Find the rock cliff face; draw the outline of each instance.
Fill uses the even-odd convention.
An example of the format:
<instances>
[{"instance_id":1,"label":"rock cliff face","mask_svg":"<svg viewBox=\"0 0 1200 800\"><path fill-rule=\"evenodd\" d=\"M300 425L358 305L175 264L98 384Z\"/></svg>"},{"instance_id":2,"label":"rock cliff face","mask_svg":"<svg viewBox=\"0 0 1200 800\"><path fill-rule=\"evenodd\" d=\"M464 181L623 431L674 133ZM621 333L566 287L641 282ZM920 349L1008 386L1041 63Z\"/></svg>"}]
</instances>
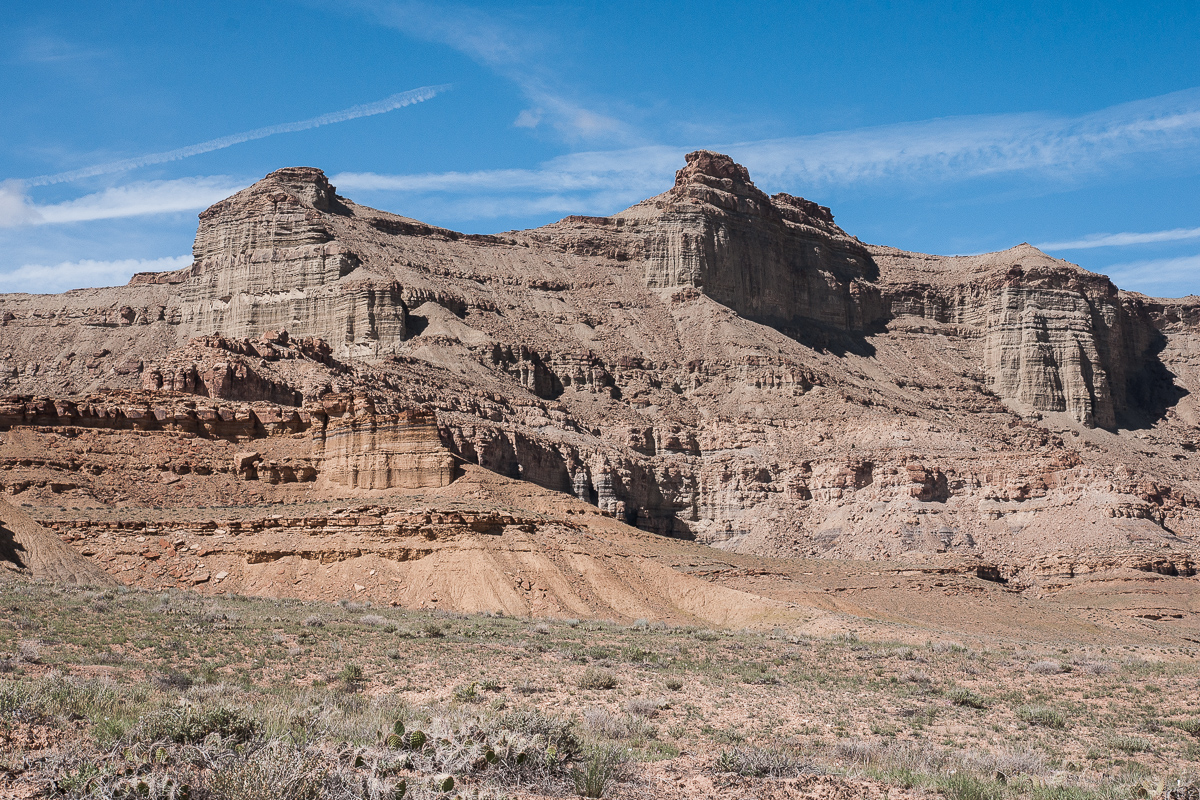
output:
<instances>
[{"instance_id":1,"label":"rock cliff face","mask_svg":"<svg viewBox=\"0 0 1200 800\"><path fill-rule=\"evenodd\" d=\"M202 214L193 252L194 262L180 291L179 323L182 333L199 335L216 331L231 337L253 337L269 330L287 329L294 336L318 336L330 342L339 355L376 356L392 352L405 333L405 309L396 283L364 274L355 276L362 259L337 239L326 222L328 216L348 213L319 169L282 169L239 195L210 207Z\"/></svg>"},{"instance_id":2,"label":"rock cliff face","mask_svg":"<svg viewBox=\"0 0 1200 800\"><path fill-rule=\"evenodd\" d=\"M446 486L454 479L455 465L450 453L440 443L435 415L430 411L410 410L400 414L381 415L373 413L368 406L329 420L323 429L323 468L329 480L336 484L363 489L379 489L400 488L406 489L435 488Z\"/></svg>"},{"instance_id":3,"label":"rock cliff face","mask_svg":"<svg viewBox=\"0 0 1200 800\"><path fill-rule=\"evenodd\" d=\"M12 495L41 487L55 494L86 487L89 497L111 500L128 489L126 466L119 463L119 452L105 446L106 434L163 435L143 441L141 457L148 458L163 477L228 475L235 479L273 484L321 481L347 489L436 488L451 484L456 474L453 456L441 443L434 415L419 408L380 414L369 397L329 393L299 409L267 402L233 403L194 398L178 392L118 392L71 401L28 397L9 397L0 402L0 432L17 432L14 452L6 455L0 441L0 470L24 474L25 480L8 479L4 489ZM51 437L80 437L91 443L80 448L61 446L55 457L29 455L20 441L23 431L36 431ZM44 479L44 470L69 472L71 480L56 482ZM192 443L173 454L171 440ZM40 481L25 472L43 470ZM108 479L93 483L88 477Z\"/></svg>"},{"instance_id":4,"label":"rock cliff face","mask_svg":"<svg viewBox=\"0 0 1200 800\"><path fill-rule=\"evenodd\" d=\"M745 168L723 155L702 151L689 154L686 167L678 171L674 188L616 215L613 220L649 227L644 247L645 279L647 287L662 289L692 287L750 319L781 327L816 323L858 332L882 320L883 309L878 290L868 282L879 274L866 248L835 225L829 209L783 193L770 198L753 184Z\"/></svg>"},{"instance_id":5,"label":"rock cliff face","mask_svg":"<svg viewBox=\"0 0 1200 800\"><path fill-rule=\"evenodd\" d=\"M972 326L982 332L985 370L996 393L1022 411L1068 412L1073 419L1088 427L1116 428L1118 421L1138 423L1157 411L1155 397L1172 394L1170 376L1153 368L1165 340L1138 297L1121 294L1109 280L1048 256L1026 244L1005 252L975 259L966 275L978 275L979 283L964 281L953 286L909 285L890 288L888 299L892 315L915 314L938 322Z\"/></svg>"},{"instance_id":6,"label":"rock cliff face","mask_svg":"<svg viewBox=\"0 0 1200 800\"><path fill-rule=\"evenodd\" d=\"M1200 305L1122 293L1105 278L1026 246L970 258L930 256L861 243L837 227L829 210L804 199L760 192L743 168L719 153L693 152L668 191L611 217L571 217L536 230L473 237L355 205L312 168L283 169L203 213L190 269L138 277L126 287L54 296L6 296L0 326L0 384L17 397L0 409L0 485L30 504L81 503L119 516L132 503L185 502L172 477L187 476L190 502L285 503L298 497L440 491L452 486L464 463L579 499L599 512L647 531L757 554L871 559L960 557L998 578L1047 579L1120 565L1184 574L1194 571L1199 533ZM120 459L157 468L163 479L133 490ZM171 441L178 454L149 447L149 435Z\"/></svg>"}]
</instances>

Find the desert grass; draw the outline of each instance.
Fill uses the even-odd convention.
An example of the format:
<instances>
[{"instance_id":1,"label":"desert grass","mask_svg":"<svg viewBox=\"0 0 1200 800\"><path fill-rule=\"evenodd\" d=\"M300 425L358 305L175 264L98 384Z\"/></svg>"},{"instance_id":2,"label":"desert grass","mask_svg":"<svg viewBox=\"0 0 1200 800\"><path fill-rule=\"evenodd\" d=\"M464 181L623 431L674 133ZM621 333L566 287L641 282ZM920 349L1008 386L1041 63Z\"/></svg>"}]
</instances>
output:
<instances>
[{"instance_id":1,"label":"desert grass","mask_svg":"<svg viewBox=\"0 0 1200 800\"><path fill-rule=\"evenodd\" d=\"M826 637L666 626L660 623L529 619L227 596L68 588L12 581L0 584L0 788L25 784L62 797L317 797L380 798L438 796L449 778L461 796L609 796L633 790L673 763L704 772L714 784L834 775L961 800L1105 800L1150 796L1190 800L1200 757L1200 680L1194 659L1178 654L1130 653L1097 647L1048 648L1018 641L971 647L958 643L870 642L849 633Z\"/></svg>"}]
</instances>

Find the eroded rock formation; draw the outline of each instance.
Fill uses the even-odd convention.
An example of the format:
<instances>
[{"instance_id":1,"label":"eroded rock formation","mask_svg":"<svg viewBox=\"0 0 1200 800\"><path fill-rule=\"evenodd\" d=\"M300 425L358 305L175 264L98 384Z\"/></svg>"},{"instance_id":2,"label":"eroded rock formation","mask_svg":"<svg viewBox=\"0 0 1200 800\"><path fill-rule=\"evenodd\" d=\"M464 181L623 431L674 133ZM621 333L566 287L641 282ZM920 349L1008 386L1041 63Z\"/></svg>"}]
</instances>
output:
<instances>
[{"instance_id":1,"label":"eroded rock formation","mask_svg":"<svg viewBox=\"0 0 1200 800\"><path fill-rule=\"evenodd\" d=\"M106 510L173 497L174 477L187 476L192 496L254 505L289 502L300 493L428 491L451 484L459 461L575 497L603 513L645 530L753 553L871 559L960 557L1000 578L1074 573L1121 565L1187 574L1195 569L1200 475L1194 465L1200 422L1200 303L1156 300L1120 291L1106 278L1024 246L971 258L930 256L861 243L837 226L829 209L790 195L767 196L729 157L700 151L689 156L672 189L610 217L571 217L536 230L469 236L357 205L338 196L318 169L283 169L202 213L192 266L176 273L139 276L127 287L44 296L6 295L0 330L0 389L23 397L0 408L0 484L32 503L54 504L65 495ZM150 451L149 440L172 442L177 454L152 458L163 480L134 490L116 461ZM70 457L33 456L30 447Z\"/></svg>"}]
</instances>

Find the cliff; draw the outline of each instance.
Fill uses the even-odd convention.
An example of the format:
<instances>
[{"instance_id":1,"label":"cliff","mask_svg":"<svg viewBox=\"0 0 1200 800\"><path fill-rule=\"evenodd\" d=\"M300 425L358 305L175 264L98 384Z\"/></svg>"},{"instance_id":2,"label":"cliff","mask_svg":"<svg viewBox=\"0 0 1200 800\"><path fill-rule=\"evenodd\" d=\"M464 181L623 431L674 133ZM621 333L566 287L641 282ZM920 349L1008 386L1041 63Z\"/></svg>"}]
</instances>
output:
<instances>
[{"instance_id":1,"label":"cliff","mask_svg":"<svg viewBox=\"0 0 1200 800\"><path fill-rule=\"evenodd\" d=\"M829 208L782 193L770 198L753 184L746 169L726 156L703 150L689 154L671 189L616 215L613 219L648 228L644 253L646 286L661 289L693 287L748 318L781 328L813 323L859 332L881 321L883 309L877 288L870 284L879 274L866 248L835 225Z\"/></svg>"},{"instance_id":2,"label":"cliff","mask_svg":"<svg viewBox=\"0 0 1200 800\"><path fill-rule=\"evenodd\" d=\"M296 337L319 337L331 343L338 355L373 356L394 352L394 343L405 337L405 309L396 283L359 271L361 258L337 239L327 220L330 215L348 214L320 170L295 167L274 172L260 183L202 212L193 252L193 262L181 287L178 325L183 335L199 335L216 331L230 337L253 337L269 330L285 329Z\"/></svg>"},{"instance_id":3,"label":"cliff","mask_svg":"<svg viewBox=\"0 0 1200 800\"><path fill-rule=\"evenodd\" d=\"M932 256L861 243L838 226L828 208L787 194L766 195L728 156L692 153L669 190L610 217L571 217L535 230L473 237L358 205L336 193L320 170L280 170L202 213L191 267L176 273L138 277L127 287L44 296L6 296L0 331L0 384L17 398L0 410L3 490L35 505L72 501L107 508L183 500L170 476L186 476L192 498L283 504L295 496L439 491L451 485L464 463L566 495L642 530L751 553L865 559L962 557L999 577L1038 580L1125 565L1183 574L1195 571L1200 475L1196 469L1199 306L1120 292L1108 279L1025 246L969 258ZM156 466L164 477L133 489L119 459ZM72 457L32 456L29 445ZM181 449L170 458L153 440Z\"/></svg>"}]
</instances>

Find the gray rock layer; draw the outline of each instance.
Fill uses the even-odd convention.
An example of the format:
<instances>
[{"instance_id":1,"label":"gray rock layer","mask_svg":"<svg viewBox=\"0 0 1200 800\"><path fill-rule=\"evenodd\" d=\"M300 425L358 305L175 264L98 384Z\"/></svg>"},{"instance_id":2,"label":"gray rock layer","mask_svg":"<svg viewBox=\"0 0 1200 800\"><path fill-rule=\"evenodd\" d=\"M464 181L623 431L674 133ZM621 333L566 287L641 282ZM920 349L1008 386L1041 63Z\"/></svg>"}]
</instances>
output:
<instances>
[{"instance_id":1,"label":"gray rock layer","mask_svg":"<svg viewBox=\"0 0 1200 800\"><path fill-rule=\"evenodd\" d=\"M441 443L456 457L578 497L645 529L743 550L869 558L959 550L1023 569L1044 562L1048 571L1094 568L1085 554L1161 547L1160 569L1190 569L1199 477L1192 463L1200 417L1192 393L1200 384L1200 306L1120 292L1105 278L1026 246L982 256L941 258L864 244L837 227L828 208L788 195L766 196L730 158L704 151L691 154L670 190L611 217L572 217L542 228L493 236L463 235L340 199L318 169L284 169L202 213L192 266L177 273L138 276L130 286L53 296L5 295L0 320L0 380L8 392L63 397L116 388L190 392L303 407L340 392L372 392L392 415L417 404L435 412ZM331 439L324 457L349 487L437 486L452 478L444 454L418 452L391 434L388 421L364 417ZM309 344L304 359L262 356L248 340L279 341L280 331ZM405 450L403 476L390 465L392 446ZM370 452L354 443L373 438L382 445Z\"/></svg>"}]
</instances>

